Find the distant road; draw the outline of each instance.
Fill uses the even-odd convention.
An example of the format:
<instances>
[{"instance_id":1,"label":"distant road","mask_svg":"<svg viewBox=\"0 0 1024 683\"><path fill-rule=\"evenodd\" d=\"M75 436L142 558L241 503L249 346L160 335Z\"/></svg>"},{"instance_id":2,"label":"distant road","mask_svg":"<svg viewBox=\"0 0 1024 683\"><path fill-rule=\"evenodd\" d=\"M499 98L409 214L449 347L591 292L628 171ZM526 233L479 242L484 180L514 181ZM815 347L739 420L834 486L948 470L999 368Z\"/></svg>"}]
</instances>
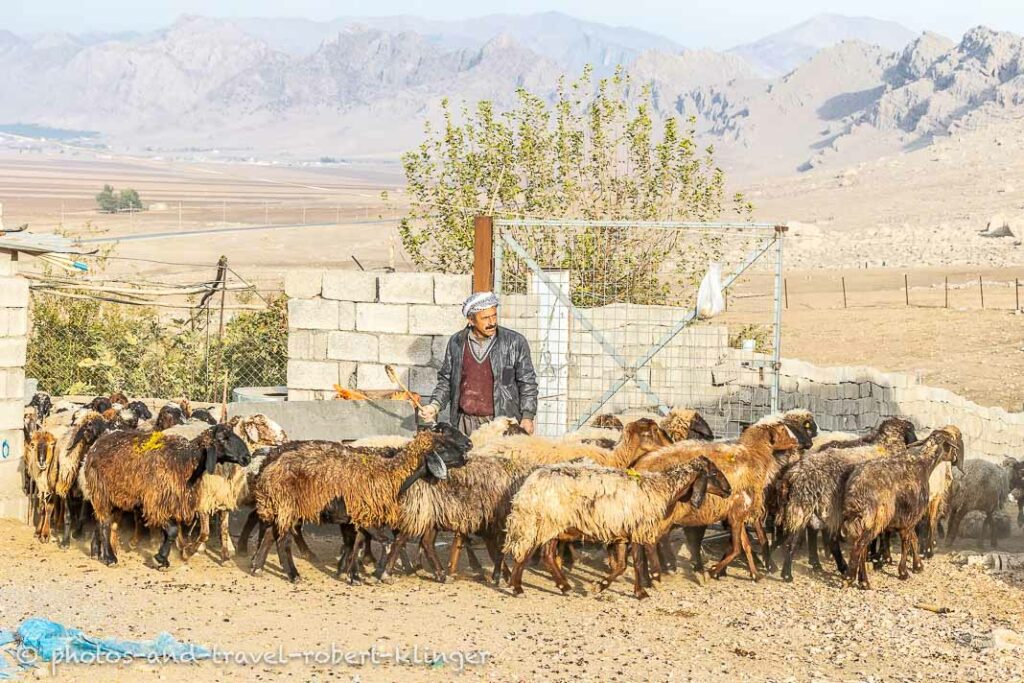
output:
<instances>
[{"instance_id":1,"label":"distant road","mask_svg":"<svg viewBox=\"0 0 1024 683\"><path fill-rule=\"evenodd\" d=\"M148 233L143 234L84 239L77 241L82 244L94 244L152 240L169 239L199 235L211 235L253 231L261 231L302 228L339 227L379 224L392 224L397 223L399 219L370 219L336 222L292 224L257 225L215 228L195 229L170 232Z\"/></svg>"}]
</instances>

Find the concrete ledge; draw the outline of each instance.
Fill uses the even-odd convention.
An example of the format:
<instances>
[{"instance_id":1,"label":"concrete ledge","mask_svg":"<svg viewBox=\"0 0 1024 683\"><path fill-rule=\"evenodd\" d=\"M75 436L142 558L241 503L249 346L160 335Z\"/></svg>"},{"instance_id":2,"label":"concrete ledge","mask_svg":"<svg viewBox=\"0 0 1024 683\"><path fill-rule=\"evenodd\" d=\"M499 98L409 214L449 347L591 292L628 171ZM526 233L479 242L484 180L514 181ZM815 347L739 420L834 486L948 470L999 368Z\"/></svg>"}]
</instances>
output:
<instances>
[{"instance_id":1,"label":"concrete ledge","mask_svg":"<svg viewBox=\"0 0 1024 683\"><path fill-rule=\"evenodd\" d=\"M295 401L268 403L231 403L228 407L229 416L261 413L280 424L292 440L324 439L334 441L352 440L375 435L389 435L412 436L416 429L415 409L408 401L350 401L334 400L330 401Z\"/></svg>"}]
</instances>

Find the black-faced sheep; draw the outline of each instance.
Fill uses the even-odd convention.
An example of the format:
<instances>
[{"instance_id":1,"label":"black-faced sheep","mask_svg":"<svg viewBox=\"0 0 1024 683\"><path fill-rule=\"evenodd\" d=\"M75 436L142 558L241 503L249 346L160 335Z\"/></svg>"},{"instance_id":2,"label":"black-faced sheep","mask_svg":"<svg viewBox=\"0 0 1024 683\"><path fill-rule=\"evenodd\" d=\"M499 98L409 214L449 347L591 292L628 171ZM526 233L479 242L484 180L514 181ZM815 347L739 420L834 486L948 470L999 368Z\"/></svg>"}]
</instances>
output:
<instances>
[{"instance_id":1,"label":"black-faced sheep","mask_svg":"<svg viewBox=\"0 0 1024 683\"><path fill-rule=\"evenodd\" d=\"M261 521L270 527L251 562L254 574L262 568L272 541L276 541L282 567L293 582L299 577L291 556L291 536L296 525L303 522L318 522L324 512L340 501L346 514L358 532L364 529L373 532L381 528L395 528L400 516L399 498L415 482L429 475L441 480L447 476L448 468L462 466L472 445L468 438L450 425L441 423L419 432L394 458L378 458L338 444L319 442L292 442L283 447L284 452L268 460L256 482L256 508ZM347 569L352 582L358 582L363 535L357 533Z\"/></svg>"},{"instance_id":2,"label":"black-faced sheep","mask_svg":"<svg viewBox=\"0 0 1024 683\"><path fill-rule=\"evenodd\" d=\"M846 482L842 500L842 533L853 544L846 576L847 585L857 584L864 589L870 589L866 566L869 542L888 531L898 532L902 545L902 555L898 571L899 579L908 579L907 560L912 556L912 572L924 570L918 552L917 525L927 512L929 496L928 481L935 466L942 461L954 462L960 468L963 462L964 445L959 429L948 426L934 431L924 441L912 444L907 454L866 461L854 466Z\"/></svg>"},{"instance_id":3,"label":"black-faced sheep","mask_svg":"<svg viewBox=\"0 0 1024 683\"><path fill-rule=\"evenodd\" d=\"M169 566L168 553L178 534L180 526L194 520L201 506L201 481L204 473L213 473L218 463L234 463L244 466L249 463L250 455L245 443L224 424L208 429L191 441L171 435L125 431L109 433L100 438L89 452L83 470L85 492L92 504L98 527L92 548L106 564L117 563L115 510L141 510L146 526L162 528L165 537L153 561L162 568Z\"/></svg>"},{"instance_id":4,"label":"black-faced sheep","mask_svg":"<svg viewBox=\"0 0 1024 683\"><path fill-rule=\"evenodd\" d=\"M659 472L637 472L586 464L568 463L537 468L525 481L513 499L509 516L505 550L515 563L511 578L512 592L517 595L522 594L522 573L529 558L538 549L558 588L565 594L571 589L554 554L557 542L588 538L611 544L624 551L626 542L631 544L635 572L634 595L641 600L648 596L642 585L640 548L653 546L672 524L676 507L682 503L699 510L706 502L708 493L726 496L730 494L729 482L713 463L705 458L697 458ZM620 557L600 585L602 591L625 570L625 557Z\"/></svg>"},{"instance_id":5,"label":"black-faced sheep","mask_svg":"<svg viewBox=\"0 0 1024 683\"><path fill-rule=\"evenodd\" d=\"M895 418L888 418L874 431L872 441L856 446L844 442L833 448L806 454L797 462L792 464L781 473L776 487L779 498L779 510L777 523L782 532L784 555L782 578L792 582L792 561L796 545L804 531L809 529L824 530L827 536L826 541L841 573L847 568L841 553L838 534L842 521L842 496L846 480L855 465L868 460L905 454L908 445L917 439L911 422ZM817 550L817 535L809 533L809 561L816 570L821 568Z\"/></svg>"},{"instance_id":6,"label":"black-faced sheep","mask_svg":"<svg viewBox=\"0 0 1024 683\"><path fill-rule=\"evenodd\" d=\"M731 486L731 495L725 499L715 499L699 509L684 505L677 506L673 520L676 525L686 527L687 540L698 576L703 576L703 563L700 549L704 529L714 522L727 521L731 531L732 545L725 555L710 571L711 576L718 578L741 551L745 553L751 577L759 579L744 524L762 519L764 508L764 490L781 467L774 452L796 449L800 443L790 428L780 422L774 422L749 426L735 443L686 441L677 443L642 457L631 466L638 471L662 471L699 457L707 457L725 474Z\"/></svg>"}]
</instances>

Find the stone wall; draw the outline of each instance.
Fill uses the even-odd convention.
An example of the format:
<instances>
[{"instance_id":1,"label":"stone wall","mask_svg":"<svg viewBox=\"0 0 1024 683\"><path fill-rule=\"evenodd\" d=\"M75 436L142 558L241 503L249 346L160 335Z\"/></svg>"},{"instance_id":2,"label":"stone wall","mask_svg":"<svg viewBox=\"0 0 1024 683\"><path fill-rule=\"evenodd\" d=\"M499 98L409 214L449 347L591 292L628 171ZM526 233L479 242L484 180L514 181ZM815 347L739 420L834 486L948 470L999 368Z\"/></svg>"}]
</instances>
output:
<instances>
[{"instance_id":1,"label":"stone wall","mask_svg":"<svg viewBox=\"0 0 1024 683\"><path fill-rule=\"evenodd\" d=\"M289 301L288 383L289 401L333 398L335 384L361 390L396 389L383 369L389 363L412 391L428 396L434 388L447 337L466 325L460 306L471 290L471 276L424 273L379 273L356 271L326 271L305 270L288 272L285 285Z\"/></svg>"},{"instance_id":2,"label":"stone wall","mask_svg":"<svg viewBox=\"0 0 1024 683\"><path fill-rule=\"evenodd\" d=\"M27 511L27 500L22 492L23 416L25 385L24 364L25 366L29 292L28 282L16 276L17 263L8 252L0 251L0 517L24 519Z\"/></svg>"},{"instance_id":3,"label":"stone wall","mask_svg":"<svg viewBox=\"0 0 1024 683\"><path fill-rule=\"evenodd\" d=\"M384 364L392 364L412 390L427 395L433 390L447 337L465 324L459 306L472 287L470 277L422 273L383 274L346 271L299 271L288 274L285 287L289 298L289 400L332 398L334 384L367 390L395 388L384 373ZM949 391L919 385L913 377L861 367L824 368L786 358L781 363L780 408L804 407L813 410L822 429L864 432L889 415L906 415L923 433L949 423L962 429L970 457L1024 457L1024 414L980 406ZM639 373L665 403L699 409L719 436L734 436L747 424L770 412L769 356L729 347L729 327L709 320L682 331ZM562 311L532 294L503 296L501 322L527 336L539 375L547 372L562 399L542 397L542 412L570 425L622 372L590 334L571 318L552 334L546 323ZM593 326L628 360L641 355L679 320L680 310L667 307L633 307L628 316L613 305L585 311ZM653 405L630 381L600 412L643 411ZM545 400L566 402L565 409L544 411Z\"/></svg>"}]
</instances>

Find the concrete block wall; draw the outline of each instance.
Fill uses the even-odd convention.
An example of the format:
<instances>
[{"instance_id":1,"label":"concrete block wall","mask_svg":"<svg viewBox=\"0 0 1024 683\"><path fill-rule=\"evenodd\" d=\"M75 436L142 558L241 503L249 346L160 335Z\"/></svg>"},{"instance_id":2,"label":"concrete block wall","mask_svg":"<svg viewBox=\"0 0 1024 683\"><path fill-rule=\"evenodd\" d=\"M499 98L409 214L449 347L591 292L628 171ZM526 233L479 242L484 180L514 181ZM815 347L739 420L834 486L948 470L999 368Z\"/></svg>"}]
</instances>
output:
<instances>
[{"instance_id":1,"label":"concrete block wall","mask_svg":"<svg viewBox=\"0 0 1024 683\"><path fill-rule=\"evenodd\" d=\"M9 252L0 251L0 517L24 520L27 512L27 500L22 492L23 416L24 409L26 341L28 330L29 287L27 281L17 276L17 263Z\"/></svg>"},{"instance_id":2,"label":"concrete block wall","mask_svg":"<svg viewBox=\"0 0 1024 683\"><path fill-rule=\"evenodd\" d=\"M427 273L378 273L358 271L300 270L286 274L285 287L289 302L288 383L290 400L332 399L334 384L361 390L396 389L385 373L384 365L391 364L410 389L427 397L433 390L448 336L466 326L460 305L471 291L471 276Z\"/></svg>"}]
</instances>

